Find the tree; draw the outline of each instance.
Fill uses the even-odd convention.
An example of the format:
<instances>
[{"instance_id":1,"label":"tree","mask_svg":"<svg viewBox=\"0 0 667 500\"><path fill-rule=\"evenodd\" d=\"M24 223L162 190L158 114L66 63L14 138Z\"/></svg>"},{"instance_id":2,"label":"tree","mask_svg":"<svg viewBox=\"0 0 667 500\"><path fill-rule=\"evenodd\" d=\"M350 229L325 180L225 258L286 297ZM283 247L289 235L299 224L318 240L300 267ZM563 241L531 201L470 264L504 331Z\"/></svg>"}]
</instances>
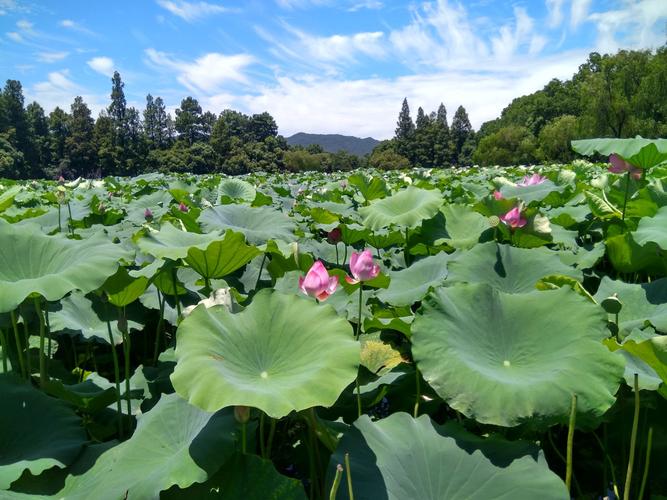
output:
<instances>
[{"instance_id":1,"label":"tree","mask_svg":"<svg viewBox=\"0 0 667 500\"><path fill-rule=\"evenodd\" d=\"M498 165L505 166L519 163L524 164L535 162L536 144L535 138L527 127L511 125L500 129L496 132L481 139L473 155L473 160L477 163L483 165Z\"/></svg>"},{"instance_id":2,"label":"tree","mask_svg":"<svg viewBox=\"0 0 667 500\"><path fill-rule=\"evenodd\" d=\"M425 114L423 108L420 106L418 109L417 116L415 124L416 126L416 130L422 129L426 127L430 124L430 120L429 119Z\"/></svg>"},{"instance_id":3,"label":"tree","mask_svg":"<svg viewBox=\"0 0 667 500\"><path fill-rule=\"evenodd\" d=\"M43 109L37 102L32 102L26 109L26 116L29 130L30 144L29 150L30 156L27 160L28 173L31 178L40 178L44 176L51 162L51 155L49 139L49 125Z\"/></svg>"},{"instance_id":4,"label":"tree","mask_svg":"<svg viewBox=\"0 0 667 500\"><path fill-rule=\"evenodd\" d=\"M107 110L108 114L111 119L114 126L113 144L123 146L126 138L126 120L127 106L124 91L124 84L118 71L114 71L112 81L111 102Z\"/></svg>"},{"instance_id":5,"label":"tree","mask_svg":"<svg viewBox=\"0 0 667 500\"><path fill-rule=\"evenodd\" d=\"M72 176L90 177L99 176L99 168L97 164L96 150L94 142L94 122L90 110L81 97L77 96L71 106L71 117L69 121L69 135L66 140L65 146L66 154L69 160L69 169L66 173Z\"/></svg>"},{"instance_id":6,"label":"tree","mask_svg":"<svg viewBox=\"0 0 667 500\"><path fill-rule=\"evenodd\" d=\"M203 139L202 109L198 102L195 98L189 96L181 101L181 105L176 111L175 127L180 139L184 140L188 145L192 145L193 143Z\"/></svg>"},{"instance_id":7,"label":"tree","mask_svg":"<svg viewBox=\"0 0 667 500\"><path fill-rule=\"evenodd\" d=\"M252 115L247 126L248 133L253 140L258 141L262 141L269 137L276 137L278 133L278 127L273 117L267 112Z\"/></svg>"},{"instance_id":8,"label":"tree","mask_svg":"<svg viewBox=\"0 0 667 500\"><path fill-rule=\"evenodd\" d=\"M408 103L407 98L404 98L397 122L397 127L395 131L395 138L399 140L407 140L411 139L413 134L415 130L415 126L410 116L410 112Z\"/></svg>"},{"instance_id":9,"label":"tree","mask_svg":"<svg viewBox=\"0 0 667 500\"><path fill-rule=\"evenodd\" d=\"M51 159L50 174L57 177L56 173L63 171L67 167L66 152L66 143L70 133L69 115L58 106L49 114L48 124L49 122Z\"/></svg>"},{"instance_id":10,"label":"tree","mask_svg":"<svg viewBox=\"0 0 667 500\"><path fill-rule=\"evenodd\" d=\"M537 154L539 158L546 161L559 162L565 163L573 160L575 156L570 144L572 140L576 139L580 134L578 121L576 117L571 115L563 115L553 120L543 127L538 138L539 149Z\"/></svg>"},{"instance_id":11,"label":"tree","mask_svg":"<svg viewBox=\"0 0 667 500\"><path fill-rule=\"evenodd\" d=\"M158 127L158 109L152 95L149 93L146 97L146 106L143 113L144 121L144 130L149 147L149 148L153 149L157 148L159 132Z\"/></svg>"},{"instance_id":12,"label":"tree","mask_svg":"<svg viewBox=\"0 0 667 500\"><path fill-rule=\"evenodd\" d=\"M453 118L450 130L451 144L452 162L458 165L462 163L461 153L464 145L472 136L473 130L466 111L463 106L459 106L456 111Z\"/></svg>"},{"instance_id":13,"label":"tree","mask_svg":"<svg viewBox=\"0 0 667 500\"><path fill-rule=\"evenodd\" d=\"M33 160L33 155L29 154L30 146L30 133L26 113L24 107L24 99L21 83L17 80L7 80L2 93L4 122L6 122L5 129L2 131L7 141L11 144L13 148L21 153L21 158L26 161ZM28 177L25 173L20 177ZM17 167L22 170L25 166Z\"/></svg>"}]
</instances>

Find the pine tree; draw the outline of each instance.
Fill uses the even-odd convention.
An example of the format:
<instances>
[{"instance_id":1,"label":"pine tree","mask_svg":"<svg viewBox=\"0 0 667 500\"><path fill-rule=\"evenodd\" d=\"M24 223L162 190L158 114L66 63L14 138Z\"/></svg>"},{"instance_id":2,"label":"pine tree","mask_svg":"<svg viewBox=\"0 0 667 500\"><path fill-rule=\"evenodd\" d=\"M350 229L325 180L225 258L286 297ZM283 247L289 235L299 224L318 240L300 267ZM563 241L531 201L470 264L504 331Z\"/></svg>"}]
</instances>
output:
<instances>
[{"instance_id":1,"label":"pine tree","mask_svg":"<svg viewBox=\"0 0 667 500\"><path fill-rule=\"evenodd\" d=\"M29 129L26 114L24 107L24 98L20 81L16 80L7 80L2 94L3 100L4 119L7 123L5 133L10 143L18 150L25 154L29 146Z\"/></svg>"},{"instance_id":2,"label":"pine tree","mask_svg":"<svg viewBox=\"0 0 667 500\"><path fill-rule=\"evenodd\" d=\"M143 113L144 121L144 130L149 149L154 149L158 148L158 138L159 134L158 127L157 106L151 94L146 95L146 107Z\"/></svg>"},{"instance_id":3,"label":"pine tree","mask_svg":"<svg viewBox=\"0 0 667 500\"><path fill-rule=\"evenodd\" d=\"M110 117L114 125L114 133L113 144L123 146L125 141L126 131L126 120L127 106L124 91L124 84L118 71L115 71L112 78L112 82L111 103L107 110Z\"/></svg>"},{"instance_id":4,"label":"pine tree","mask_svg":"<svg viewBox=\"0 0 667 500\"><path fill-rule=\"evenodd\" d=\"M51 157L50 174L51 177L57 177L56 174L62 171L66 168L66 142L69 135L69 116L62 108L56 107L49 115L48 123L49 123Z\"/></svg>"},{"instance_id":5,"label":"pine tree","mask_svg":"<svg viewBox=\"0 0 667 500\"><path fill-rule=\"evenodd\" d=\"M26 115L29 129L31 158L27 158L29 175L32 178L43 178L49 166L51 157L49 139L49 130L48 121L45 115L44 110L36 101L26 107Z\"/></svg>"},{"instance_id":6,"label":"pine tree","mask_svg":"<svg viewBox=\"0 0 667 500\"><path fill-rule=\"evenodd\" d=\"M448 131L449 131L449 127L447 119L447 112L444 104L440 102L440 104L437 111L436 117L436 121Z\"/></svg>"},{"instance_id":7,"label":"pine tree","mask_svg":"<svg viewBox=\"0 0 667 500\"><path fill-rule=\"evenodd\" d=\"M70 134L66 141L65 146L66 154L69 160L69 175L76 176L90 177L99 175L97 160L96 148L94 142L94 122L90 110L81 97L77 96L71 106L70 130Z\"/></svg>"},{"instance_id":8,"label":"pine tree","mask_svg":"<svg viewBox=\"0 0 667 500\"><path fill-rule=\"evenodd\" d=\"M465 109L463 106L459 106L456 111L452 121L450 132L451 140L451 144L452 162L458 165L462 163L463 159L461 155L464 145L468 139L472 137L473 133L472 127Z\"/></svg>"},{"instance_id":9,"label":"pine tree","mask_svg":"<svg viewBox=\"0 0 667 500\"><path fill-rule=\"evenodd\" d=\"M194 97L189 96L181 101L181 105L176 111L175 127L180 137L190 146L203 138L202 108Z\"/></svg>"},{"instance_id":10,"label":"pine tree","mask_svg":"<svg viewBox=\"0 0 667 500\"><path fill-rule=\"evenodd\" d=\"M430 122L430 119L426 116L422 107L420 106L418 109L417 116L415 124L416 126L416 130L427 127Z\"/></svg>"},{"instance_id":11,"label":"pine tree","mask_svg":"<svg viewBox=\"0 0 667 500\"><path fill-rule=\"evenodd\" d=\"M399 140L410 139L415 131L415 126L410 116L410 112L408 103L407 98L404 98L401 111L400 111L397 123L397 127L395 131L395 137Z\"/></svg>"}]
</instances>

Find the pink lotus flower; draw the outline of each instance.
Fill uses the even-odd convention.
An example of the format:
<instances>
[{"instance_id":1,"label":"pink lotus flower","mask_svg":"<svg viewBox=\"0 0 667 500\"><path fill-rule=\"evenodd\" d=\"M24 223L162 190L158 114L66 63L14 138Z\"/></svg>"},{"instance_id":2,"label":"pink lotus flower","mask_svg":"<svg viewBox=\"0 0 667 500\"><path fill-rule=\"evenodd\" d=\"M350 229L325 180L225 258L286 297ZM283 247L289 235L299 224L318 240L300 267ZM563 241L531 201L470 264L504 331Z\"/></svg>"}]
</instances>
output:
<instances>
[{"instance_id":1,"label":"pink lotus flower","mask_svg":"<svg viewBox=\"0 0 667 500\"><path fill-rule=\"evenodd\" d=\"M152 211L148 208L146 208L144 214L144 218L148 221L152 220L153 219L153 215Z\"/></svg>"},{"instance_id":2,"label":"pink lotus flower","mask_svg":"<svg viewBox=\"0 0 667 500\"><path fill-rule=\"evenodd\" d=\"M535 185L538 185L546 181L548 179L538 174L533 174L530 176L524 176L523 180L516 185L524 187Z\"/></svg>"},{"instance_id":3,"label":"pink lotus flower","mask_svg":"<svg viewBox=\"0 0 667 500\"><path fill-rule=\"evenodd\" d=\"M327 239L330 243L335 244L341 241L342 237L342 233L340 228L336 227L327 233Z\"/></svg>"},{"instance_id":4,"label":"pink lotus flower","mask_svg":"<svg viewBox=\"0 0 667 500\"><path fill-rule=\"evenodd\" d=\"M496 190L496 191L493 192L493 196L495 200L499 200L503 199L501 192Z\"/></svg>"},{"instance_id":5,"label":"pink lotus flower","mask_svg":"<svg viewBox=\"0 0 667 500\"><path fill-rule=\"evenodd\" d=\"M188 212L188 208L182 201L179 205L179 210L182 212Z\"/></svg>"},{"instance_id":6,"label":"pink lotus flower","mask_svg":"<svg viewBox=\"0 0 667 500\"><path fill-rule=\"evenodd\" d=\"M515 207L499 218L501 221L512 228L519 228L523 227L527 224L527 220L521 216L521 211L519 207Z\"/></svg>"},{"instance_id":7,"label":"pink lotus flower","mask_svg":"<svg viewBox=\"0 0 667 500\"><path fill-rule=\"evenodd\" d=\"M350 270L354 278L346 276L346 281L351 284L355 284L361 281L368 281L373 279L380 273L380 267L374 263L371 251L367 249L359 253L352 252L350 260Z\"/></svg>"},{"instance_id":8,"label":"pink lotus flower","mask_svg":"<svg viewBox=\"0 0 667 500\"><path fill-rule=\"evenodd\" d=\"M303 276L299 278L299 287L303 293L309 296L315 297L319 300L324 301L335 292L338 285L338 276L329 276L327 271L322 262L318 260L312 266L304 278Z\"/></svg>"},{"instance_id":9,"label":"pink lotus flower","mask_svg":"<svg viewBox=\"0 0 667 500\"><path fill-rule=\"evenodd\" d=\"M626 161L617 154L612 154L609 158L610 165L608 171L612 173L621 174L628 172L630 172L630 175L636 180L641 179L642 173L642 169L638 168Z\"/></svg>"}]
</instances>

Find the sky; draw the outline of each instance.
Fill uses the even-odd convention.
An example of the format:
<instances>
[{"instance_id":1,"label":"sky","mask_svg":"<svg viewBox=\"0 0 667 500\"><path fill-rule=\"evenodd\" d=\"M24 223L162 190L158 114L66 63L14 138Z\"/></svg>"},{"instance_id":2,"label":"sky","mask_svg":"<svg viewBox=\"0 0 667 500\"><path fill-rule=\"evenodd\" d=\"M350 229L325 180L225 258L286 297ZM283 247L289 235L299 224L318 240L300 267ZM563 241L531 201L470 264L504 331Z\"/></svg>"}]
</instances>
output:
<instances>
[{"instance_id":1,"label":"sky","mask_svg":"<svg viewBox=\"0 0 667 500\"><path fill-rule=\"evenodd\" d=\"M57 106L68 109L75 96L81 95L96 115L108 105L113 71L120 71L128 104L143 110L147 93L162 97L172 112L188 94L198 99L203 109L218 113L229 107L249 114L267 111L275 117L281 134L288 136L296 132L337 133L382 139L392 137L403 98L407 96L414 119L419 105L428 113L444 103L451 118L459 104L465 107L474 128L497 116L512 99L540 89L553 78L569 79L592 51L607 53L622 49L656 48L667 42L667 0L518 0L513 2L489 0L458 1L322 0L137 0L130 1L70 0L45 1L0 0L0 78L21 80L27 104L36 99L48 112Z\"/></svg>"}]
</instances>

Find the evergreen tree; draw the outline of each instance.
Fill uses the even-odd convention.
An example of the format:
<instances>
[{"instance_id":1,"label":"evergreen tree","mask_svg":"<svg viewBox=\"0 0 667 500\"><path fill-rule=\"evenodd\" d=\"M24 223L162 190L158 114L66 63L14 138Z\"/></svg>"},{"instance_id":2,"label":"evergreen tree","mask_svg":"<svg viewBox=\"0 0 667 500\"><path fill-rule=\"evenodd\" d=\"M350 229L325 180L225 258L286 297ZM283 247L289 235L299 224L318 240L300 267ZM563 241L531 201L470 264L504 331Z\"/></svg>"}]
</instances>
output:
<instances>
[{"instance_id":1,"label":"evergreen tree","mask_svg":"<svg viewBox=\"0 0 667 500\"><path fill-rule=\"evenodd\" d=\"M400 140L411 139L412 136L415 130L415 126L410 116L410 112L408 102L406 97L404 99L401 110L398 117L397 126L395 134L396 139Z\"/></svg>"},{"instance_id":2,"label":"evergreen tree","mask_svg":"<svg viewBox=\"0 0 667 500\"><path fill-rule=\"evenodd\" d=\"M118 71L114 71L112 81L111 102L107 110L108 114L112 121L114 126L113 145L124 146L126 135L126 120L127 106L124 91L124 84Z\"/></svg>"},{"instance_id":3,"label":"evergreen tree","mask_svg":"<svg viewBox=\"0 0 667 500\"><path fill-rule=\"evenodd\" d=\"M48 121L50 134L51 166L50 164L50 176L57 177L56 173L66 170L68 166L66 156L66 143L70 133L69 128L69 117L67 113L59 107L56 107L49 115Z\"/></svg>"},{"instance_id":4,"label":"evergreen tree","mask_svg":"<svg viewBox=\"0 0 667 500\"><path fill-rule=\"evenodd\" d=\"M17 80L7 80L3 92L3 107L5 119L7 123L7 127L5 133L10 143L18 150L25 154L29 147L29 129L26 114L24 107L24 98L21 83Z\"/></svg>"},{"instance_id":5,"label":"evergreen tree","mask_svg":"<svg viewBox=\"0 0 667 500\"><path fill-rule=\"evenodd\" d=\"M420 106L418 109L415 125L416 125L416 130L419 130L420 128L424 128L428 126L430 122L430 119L426 116L422 107Z\"/></svg>"},{"instance_id":6,"label":"evergreen tree","mask_svg":"<svg viewBox=\"0 0 667 500\"><path fill-rule=\"evenodd\" d=\"M70 133L66 140L65 146L66 154L69 160L69 169L67 173L71 176L78 177L78 176L87 177L99 176L99 168L97 165L97 159L96 150L94 142L94 122L90 110L81 97L77 96L71 106L71 117L69 121L69 129Z\"/></svg>"},{"instance_id":7,"label":"evergreen tree","mask_svg":"<svg viewBox=\"0 0 667 500\"><path fill-rule=\"evenodd\" d=\"M440 104L437 111L436 118L436 122L442 127L446 130L449 131L449 127L447 119L447 112L444 104L440 102Z\"/></svg>"},{"instance_id":8,"label":"evergreen tree","mask_svg":"<svg viewBox=\"0 0 667 500\"><path fill-rule=\"evenodd\" d=\"M453 118L450 130L451 144L452 162L457 165L461 164L463 159L461 156L464 144L472 137L473 130L466 111L463 106L459 106L456 111Z\"/></svg>"},{"instance_id":9,"label":"evergreen tree","mask_svg":"<svg viewBox=\"0 0 667 500\"><path fill-rule=\"evenodd\" d=\"M276 137L278 133L278 127L273 117L268 112L264 112L259 114L254 114L250 119L248 125L248 132L252 139L252 140L260 142L269 137Z\"/></svg>"},{"instance_id":10,"label":"evergreen tree","mask_svg":"<svg viewBox=\"0 0 667 500\"><path fill-rule=\"evenodd\" d=\"M26 115L28 124L30 141L30 155L26 157L27 165L27 169L31 178L40 178L44 176L50 164L51 157L50 150L48 121L45 115L44 110L36 101L26 107Z\"/></svg>"},{"instance_id":11,"label":"evergreen tree","mask_svg":"<svg viewBox=\"0 0 667 500\"><path fill-rule=\"evenodd\" d=\"M203 138L202 109L197 100L190 96L181 101L181 105L176 111L175 128L179 135L179 138L184 140L187 144L191 145Z\"/></svg>"},{"instance_id":12,"label":"evergreen tree","mask_svg":"<svg viewBox=\"0 0 667 500\"><path fill-rule=\"evenodd\" d=\"M146 107L143 113L144 121L144 130L148 145L150 149L154 149L158 148L158 138L159 134L158 127L158 119L157 115L158 113L157 106L150 92L146 97Z\"/></svg>"}]
</instances>

